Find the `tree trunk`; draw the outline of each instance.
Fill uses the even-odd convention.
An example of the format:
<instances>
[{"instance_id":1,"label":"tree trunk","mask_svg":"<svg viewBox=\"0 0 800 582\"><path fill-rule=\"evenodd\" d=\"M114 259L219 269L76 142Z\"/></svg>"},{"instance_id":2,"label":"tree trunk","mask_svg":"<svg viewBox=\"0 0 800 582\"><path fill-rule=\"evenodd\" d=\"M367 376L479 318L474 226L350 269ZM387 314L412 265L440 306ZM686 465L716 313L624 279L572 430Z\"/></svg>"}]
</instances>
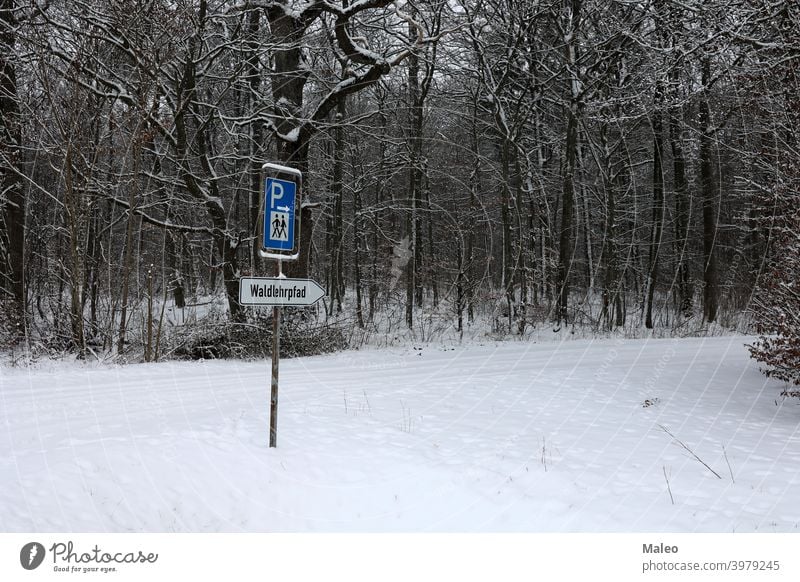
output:
<instances>
[{"instance_id":1,"label":"tree trunk","mask_svg":"<svg viewBox=\"0 0 800 582\"><path fill-rule=\"evenodd\" d=\"M86 349L83 316L84 271L85 267L84 256L84 229L85 217L82 192L83 184L75 184L72 154L72 147L68 146L64 162L65 198L65 215L69 249L69 275L71 339L81 358L85 357Z\"/></svg>"},{"instance_id":2,"label":"tree trunk","mask_svg":"<svg viewBox=\"0 0 800 582\"><path fill-rule=\"evenodd\" d=\"M263 124L260 120L253 120L250 131L250 179L248 209L248 233L255 238L250 248L250 260L251 272L255 277L263 273L262 260L259 254L261 236L256 232L259 222L259 213L261 209L261 165L258 161L260 153L266 145L262 143L265 138ZM250 105L251 111L255 110L258 105L257 99L261 92L261 71L259 65L259 53L260 9L253 9L248 13L246 38L247 50L246 67L249 98L246 102Z\"/></svg>"},{"instance_id":3,"label":"tree trunk","mask_svg":"<svg viewBox=\"0 0 800 582\"><path fill-rule=\"evenodd\" d=\"M361 193L360 189L356 189L354 193L353 223L354 269L354 282L356 298L356 312L357 322L360 328L364 328L365 323L363 311L362 276L361 255L363 226Z\"/></svg>"},{"instance_id":4,"label":"tree trunk","mask_svg":"<svg viewBox=\"0 0 800 582\"><path fill-rule=\"evenodd\" d=\"M434 309L438 307L439 301L439 290L437 274L437 266L435 260L435 246L433 216L433 209L431 205L429 176L425 171L424 176L425 183L423 191L425 207L427 218L428 261L427 277L431 288L432 296L432 305Z\"/></svg>"},{"instance_id":5,"label":"tree trunk","mask_svg":"<svg viewBox=\"0 0 800 582\"><path fill-rule=\"evenodd\" d=\"M343 123L346 113L346 96L341 96L337 105L336 120L334 130L333 159L333 166L331 190L333 194L331 224L331 243L329 251L330 271L330 304L331 313L335 308L338 313L342 313L342 302L345 290L343 253L344 247L343 202L343 188L345 153L346 148Z\"/></svg>"},{"instance_id":6,"label":"tree trunk","mask_svg":"<svg viewBox=\"0 0 800 582\"><path fill-rule=\"evenodd\" d=\"M608 139L608 126L606 122L600 129L600 141L603 154L604 167L603 172L603 186L606 202L606 209L604 229L604 245L603 252L604 270L601 320L605 320L607 329L611 330L624 324L624 317L621 294L622 280L619 273L619 263L617 233L617 186L614 177L612 154L609 148Z\"/></svg>"},{"instance_id":7,"label":"tree trunk","mask_svg":"<svg viewBox=\"0 0 800 582\"><path fill-rule=\"evenodd\" d=\"M510 160L513 144L505 136L501 138L500 151L501 175L502 182L501 191L501 210L502 232L501 257L501 288L505 299L507 312L508 332L512 334L514 310L514 264L512 250L513 246L512 205L510 165Z\"/></svg>"},{"instance_id":8,"label":"tree trunk","mask_svg":"<svg viewBox=\"0 0 800 582\"><path fill-rule=\"evenodd\" d=\"M559 237L559 249L557 323L567 322L570 290L570 280L574 258L574 249L576 236L575 219L575 179L576 175L581 84L578 63L578 36L582 0L571 0L565 45L567 67L566 71L570 97L567 109L567 121L562 183L561 223Z\"/></svg>"},{"instance_id":9,"label":"tree trunk","mask_svg":"<svg viewBox=\"0 0 800 582\"><path fill-rule=\"evenodd\" d=\"M576 111L577 104L572 103L568 111L565 160L562 184L561 226L560 229L558 279L559 289L557 309L557 323L567 322L570 287L570 277L572 268L576 230L574 216L574 201L575 189L574 184L576 165L577 139L577 131L578 123Z\"/></svg>"},{"instance_id":10,"label":"tree trunk","mask_svg":"<svg viewBox=\"0 0 800 582\"><path fill-rule=\"evenodd\" d=\"M25 309L24 252L26 209L26 198L20 173L22 160L22 134L20 110L18 98L16 72L14 62L16 35L13 9L16 3L12 0L0 0L0 157L3 161L0 165L0 238L0 295L9 298L11 307L8 312L11 336L19 340L25 334Z\"/></svg>"},{"instance_id":11,"label":"tree trunk","mask_svg":"<svg viewBox=\"0 0 800 582\"><path fill-rule=\"evenodd\" d=\"M592 241L592 215L589 204L589 195L585 184L582 180L580 185L581 215L581 226L584 233L584 243L583 247L586 264L586 274L585 279L587 287L587 296L591 300L593 297L595 285L595 259ZM584 167L582 149L580 146L578 152L578 161L579 167Z\"/></svg>"},{"instance_id":12,"label":"tree trunk","mask_svg":"<svg viewBox=\"0 0 800 582\"><path fill-rule=\"evenodd\" d=\"M714 131L712 126L708 94L707 90L711 77L711 65L709 57L705 57L702 63L702 83L704 89L699 102L700 145L700 182L702 194L704 281L704 318L707 323L712 323L716 320L719 300L719 277L715 247L717 232L717 194L713 163L713 139Z\"/></svg>"},{"instance_id":13,"label":"tree trunk","mask_svg":"<svg viewBox=\"0 0 800 582\"><path fill-rule=\"evenodd\" d=\"M409 238L411 255L406 268L406 323L409 328L413 328L413 318L414 304L422 306L422 283L420 273L422 265L419 211L421 204L422 172L421 166L422 130L423 117L419 76L420 72L418 56L413 54L408 57L409 148L408 191L409 210L406 222L406 234Z\"/></svg>"},{"instance_id":14,"label":"tree trunk","mask_svg":"<svg viewBox=\"0 0 800 582\"><path fill-rule=\"evenodd\" d=\"M380 234L384 226L381 212L372 217L370 238L372 242L371 264L368 297L369 304L368 317L369 321L373 321L379 289L378 280L379 262L383 257ZM377 179L375 181L375 208L381 210L384 196L384 178L387 165L387 117L385 111L385 94L378 92L379 143L378 145L379 155Z\"/></svg>"},{"instance_id":15,"label":"tree trunk","mask_svg":"<svg viewBox=\"0 0 800 582\"><path fill-rule=\"evenodd\" d=\"M674 107L669 113L669 132L673 163L675 206L675 234L677 259L676 264L676 279L679 313L686 317L691 316L692 304L692 294L689 270L689 259L688 255L689 243L690 209L688 187L688 180L686 174L686 160L681 132L681 121L679 115L680 107Z\"/></svg>"},{"instance_id":16,"label":"tree trunk","mask_svg":"<svg viewBox=\"0 0 800 582\"><path fill-rule=\"evenodd\" d=\"M303 91L309 72L302 62L302 40L308 24L294 17L282 6L276 5L265 10L269 22L272 39L276 47L273 53L273 74L271 83L275 114L275 123L278 134L277 144L277 152L280 163L298 170L303 174L303 196L305 201L310 188L308 177L308 159L310 131L295 131L302 116L303 104ZM312 210L308 205L301 205L299 259L284 263L284 273L287 277L308 278L311 260Z\"/></svg>"},{"instance_id":17,"label":"tree trunk","mask_svg":"<svg viewBox=\"0 0 800 582\"><path fill-rule=\"evenodd\" d=\"M651 330L654 326L653 313L654 294L657 281L659 266L659 257L663 231L664 209L664 185L662 149L663 143L663 123L661 115L663 104L663 86L658 82L656 88L654 98L654 106L652 116L653 144L653 169L652 180L653 192L651 236L649 250L649 270L647 279L646 294L645 327Z\"/></svg>"},{"instance_id":18,"label":"tree trunk","mask_svg":"<svg viewBox=\"0 0 800 582\"><path fill-rule=\"evenodd\" d=\"M134 214L137 203L137 198L135 190L137 186L136 181L138 173L138 162L140 154L138 150L138 144L134 143L133 181L128 187L128 197L129 211L126 223L125 245L122 269L122 283L120 302L120 318L117 349L119 356L123 353L126 340L128 307L130 283L130 278L134 260L133 241L135 214Z\"/></svg>"}]
</instances>

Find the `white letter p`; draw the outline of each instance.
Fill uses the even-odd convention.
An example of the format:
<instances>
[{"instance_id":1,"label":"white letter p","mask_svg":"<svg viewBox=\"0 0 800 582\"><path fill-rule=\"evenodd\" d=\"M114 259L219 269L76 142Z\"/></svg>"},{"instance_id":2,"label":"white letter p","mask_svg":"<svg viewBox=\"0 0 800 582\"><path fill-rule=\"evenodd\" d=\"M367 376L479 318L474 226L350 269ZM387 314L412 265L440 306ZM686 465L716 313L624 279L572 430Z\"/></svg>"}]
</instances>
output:
<instances>
[{"instance_id":1,"label":"white letter p","mask_svg":"<svg viewBox=\"0 0 800 582\"><path fill-rule=\"evenodd\" d=\"M273 180L271 184L271 199L273 208L277 206L277 201L283 197L284 193L284 189L283 185L279 182Z\"/></svg>"}]
</instances>

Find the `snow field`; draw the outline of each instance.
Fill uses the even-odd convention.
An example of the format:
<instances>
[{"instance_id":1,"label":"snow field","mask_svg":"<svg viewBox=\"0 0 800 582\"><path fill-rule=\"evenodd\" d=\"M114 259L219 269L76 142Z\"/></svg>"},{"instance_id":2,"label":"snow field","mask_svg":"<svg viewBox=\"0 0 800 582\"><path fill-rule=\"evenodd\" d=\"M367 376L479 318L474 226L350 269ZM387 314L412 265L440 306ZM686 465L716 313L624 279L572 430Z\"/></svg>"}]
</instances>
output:
<instances>
[{"instance_id":1,"label":"snow field","mask_svg":"<svg viewBox=\"0 0 800 582\"><path fill-rule=\"evenodd\" d=\"M680 532L797 532L800 516L796 492L800 482L800 410L796 400L779 398L781 385L762 376L744 348L747 338L575 341L552 344L516 343L367 350L281 361L278 449L268 449L269 362L205 361L106 367L58 363L31 369L0 368L0 530L8 532L332 531L557 532L673 531Z\"/></svg>"}]
</instances>

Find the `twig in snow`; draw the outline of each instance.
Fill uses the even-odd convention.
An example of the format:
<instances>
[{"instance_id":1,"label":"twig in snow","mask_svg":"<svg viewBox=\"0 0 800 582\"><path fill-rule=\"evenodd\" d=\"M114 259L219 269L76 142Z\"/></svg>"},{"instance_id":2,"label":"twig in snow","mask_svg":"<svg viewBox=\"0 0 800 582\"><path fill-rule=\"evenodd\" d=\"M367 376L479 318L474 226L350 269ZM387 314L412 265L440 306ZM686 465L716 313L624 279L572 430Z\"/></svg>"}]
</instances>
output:
<instances>
[{"instance_id":1,"label":"twig in snow","mask_svg":"<svg viewBox=\"0 0 800 582\"><path fill-rule=\"evenodd\" d=\"M363 389L363 392L365 400L367 405L368 413L372 414L371 413L371 406L368 399L367 394L365 389Z\"/></svg>"},{"instance_id":2,"label":"twig in snow","mask_svg":"<svg viewBox=\"0 0 800 582\"><path fill-rule=\"evenodd\" d=\"M669 429L662 425L658 425L661 429L683 448L688 452L699 462L715 475L719 479L723 478L715 471L682 441L675 436Z\"/></svg>"},{"instance_id":3,"label":"twig in snow","mask_svg":"<svg viewBox=\"0 0 800 582\"><path fill-rule=\"evenodd\" d=\"M544 467L545 472L547 472L547 468L546 447L546 436L541 439L543 440L542 451L541 461Z\"/></svg>"},{"instance_id":4,"label":"twig in snow","mask_svg":"<svg viewBox=\"0 0 800 582\"><path fill-rule=\"evenodd\" d=\"M732 482L733 483L735 484L735 480L729 460L727 454L724 444L722 447L725 460L728 467Z\"/></svg>"},{"instance_id":5,"label":"twig in snow","mask_svg":"<svg viewBox=\"0 0 800 582\"><path fill-rule=\"evenodd\" d=\"M412 430L412 423L413 421L410 408L406 408L404 403L402 399L400 399L401 406L403 417L402 425L401 426L401 430L410 434Z\"/></svg>"},{"instance_id":6,"label":"twig in snow","mask_svg":"<svg viewBox=\"0 0 800 582\"><path fill-rule=\"evenodd\" d=\"M674 498L672 493L670 484L668 476L666 471L666 467L662 466L663 471L667 486L671 501L674 506L675 503Z\"/></svg>"}]
</instances>

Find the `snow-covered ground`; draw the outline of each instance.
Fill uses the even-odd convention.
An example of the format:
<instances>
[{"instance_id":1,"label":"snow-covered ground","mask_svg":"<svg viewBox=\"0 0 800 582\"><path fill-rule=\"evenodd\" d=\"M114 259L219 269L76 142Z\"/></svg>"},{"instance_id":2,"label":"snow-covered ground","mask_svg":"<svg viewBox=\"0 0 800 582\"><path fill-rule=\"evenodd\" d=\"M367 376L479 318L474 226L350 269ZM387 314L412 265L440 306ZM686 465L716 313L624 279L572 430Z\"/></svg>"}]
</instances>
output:
<instances>
[{"instance_id":1,"label":"snow-covered ground","mask_svg":"<svg viewBox=\"0 0 800 582\"><path fill-rule=\"evenodd\" d=\"M512 342L361 351L282 361L277 449L268 448L269 362L206 361L108 367L74 364L54 364L29 368L0 368L0 532L93 531L255 531L461 531L598 532L615 531L800 532L800 407L797 400L780 398L781 385L762 376L744 348L745 337L703 339L578 341L549 344Z\"/></svg>"}]
</instances>

